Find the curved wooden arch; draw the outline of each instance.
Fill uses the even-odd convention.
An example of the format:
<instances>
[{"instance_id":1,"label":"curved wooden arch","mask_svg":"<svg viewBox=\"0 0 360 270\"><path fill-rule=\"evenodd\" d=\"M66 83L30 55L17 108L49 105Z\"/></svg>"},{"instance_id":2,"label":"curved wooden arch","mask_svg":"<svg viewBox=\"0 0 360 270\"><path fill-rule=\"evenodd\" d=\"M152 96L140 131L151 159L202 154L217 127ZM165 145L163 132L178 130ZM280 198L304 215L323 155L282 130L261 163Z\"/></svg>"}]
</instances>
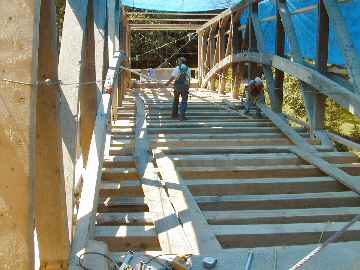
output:
<instances>
[{"instance_id":1,"label":"curved wooden arch","mask_svg":"<svg viewBox=\"0 0 360 270\"><path fill-rule=\"evenodd\" d=\"M333 80L312 68L292 61L288 59L274 55L254 52L244 52L233 55L229 55L215 65L205 76L202 81L202 85L203 89L212 78L218 74L221 70L234 63L248 62L260 64L278 69L293 76L318 90L325 95L331 98L340 105L354 114L360 116L360 97L358 96L350 89Z\"/></svg>"}]
</instances>

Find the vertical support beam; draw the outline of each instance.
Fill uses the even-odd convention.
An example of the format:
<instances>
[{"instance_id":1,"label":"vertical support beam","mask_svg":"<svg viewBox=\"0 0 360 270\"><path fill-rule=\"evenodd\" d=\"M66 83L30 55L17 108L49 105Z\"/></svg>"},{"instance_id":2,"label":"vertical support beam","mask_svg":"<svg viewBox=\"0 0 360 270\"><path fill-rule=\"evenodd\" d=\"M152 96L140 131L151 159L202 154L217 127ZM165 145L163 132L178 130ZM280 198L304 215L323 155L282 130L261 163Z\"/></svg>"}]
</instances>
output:
<instances>
[{"instance_id":1,"label":"vertical support beam","mask_svg":"<svg viewBox=\"0 0 360 270\"><path fill-rule=\"evenodd\" d=\"M351 35L347 28L345 20L338 6L337 1L333 0L324 0L323 3L327 11L328 16L334 27L338 41L343 53L350 78L350 81L353 83L355 92L360 95L360 59L355 46L352 40Z\"/></svg>"},{"instance_id":2,"label":"vertical support beam","mask_svg":"<svg viewBox=\"0 0 360 270\"><path fill-rule=\"evenodd\" d=\"M279 97L276 95L275 88L274 80L272 71L271 66L263 65L263 70L267 84L271 105L272 110L276 112L281 112L281 106L279 101ZM260 52L264 52L264 40L260 22L258 18L258 3L254 3L251 8L252 10L251 15L251 19L253 27L253 30L255 33L257 43L257 47Z\"/></svg>"},{"instance_id":3,"label":"vertical support beam","mask_svg":"<svg viewBox=\"0 0 360 270\"><path fill-rule=\"evenodd\" d=\"M215 35L215 31L214 29L210 29L209 40L209 55L208 53L209 59L209 70L215 65L214 60L216 45ZM210 87L210 90L214 90L215 88L215 77L212 77L208 86L209 89Z\"/></svg>"},{"instance_id":4,"label":"vertical support beam","mask_svg":"<svg viewBox=\"0 0 360 270\"><path fill-rule=\"evenodd\" d=\"M62 85L60 93L61 97L60 115L64 172L65 180L65 185L67 197L67 207L69 234L70 239L72 234L73 195L75 168L76 162L79 155L79 144L78 140L79 122L79 92L82 72L84 67L83 63L85 55L86 34L87 23L86 19L88 2L87 0L67 0L63 28L61 49L59 59L59 79L65 83L71 83L71 85Z\"/></svg>"},{"instance_id":5,"label":"vertical support beam","mask_svg":"<svg viewBox=\"0 0 360 270\"><path fill-rule=\"evenodd\" d=\"M60 133L60 102L59 85L52 85L40 84L38 88L37 103L37 135L36 168L37 174L35 186L36 192L36 226L41 266L40 269L47 269L46 267L51 265L52 269L65 269L68 263L70 248L66 202L66 198L62 157L62 149ZM47 79L54 81L58 81L58 47L56 19L56 8L53 0L42 1L41 10L39 53L38 81L44 81Z\"/></svg>"},{"instance_id":6,"label":"vertical support beam","mask_svg":"<svg viewBox=\"0 0 360 270\"><path fill-rule=\"evenodd\" d=\"M117 27L116 26L116 21L118 21L116 12L116 4L118 0L107 0L107 7L108 27L108 52L109 60L111 60L113 56L115 51L118 51L120 45L117 41L116 34Z\"/></svg>"},{"instance_id":7,"label":"vertical support beam","mask_svg":"<svg viewBox=\"0 0 360 270\"><path fill-rule=\"evenodd\" d=\"M248 24L249 36L248 35L249 41L249 45L248 50L251 51L257 51L257 43L255 31L252 18L253 10L254 10L253 6L252 1L249 1L248 4L249 16L248 20ZM256 77L257 69L257 64L255 63L248 63L248 79L253 79Z\"/></svg>"},{"instance_id":8,"label":"vertical support beam","mask_svg":"<svg viewBox=\"0 0 360 270\"><path fill-rule=\"evenodd\" d=\"M231 19L232 29L231 27L232 35L232 40L231 38L232 45L232 49L231 54L233 55L239 53L241 49L242 41L242 34L239 30L240 22L240 14L241 13L237 12L231 15ZM244 63L235 63L233 64L232 65L232 79L233 81L232 96L235 100L239 98L241 80L243 76Z\"/></svg>"},{"instance_id":9,"label":"vertical support beam","mask_svg":"<svg viewBox=\"0 0 360 270\"><path fill-rule=\"evenodd\" d=\"M98 93L96 83L92 83L90 84L86 84L80 85L80 91L79 95L80 107L81 112L79 121L80 133L80 142L83 158L83 163L86 165L88 157L89 149L96 118L97 99L100 98L101 93ZM85 34L85 55L83 61L83 67L81 80L87 82L96 82L95 59L95 52L94 29L94 11L93 0L88 0L87 24L86 28L87 30ZM75 179L76 184L79 179Z\"/></svg>"},{"instance_id":10,"label":"vertical support beam","mask_svg":"<svg viewBox=\"0 0 360 270\"><path fill-rule=\"evenodd\" d=\"M198 84L201 85L203 75L204 71L204 57L205 51L204 44L205 40L204 36L204 32L200 32L198 35L198 73Z\"/></svg>"},{"instance_id":11,"label":"vertical support beam","mask_svg":"<svg viewBox=\"0 0 360 270\"><path fill-rule=\"evenodd\" d=\"M218 53L217 51L218 55L217 62L220 62L225 56L225 24L227 24L223 21L220 21L219 23L218 38L218 48L217 46ZM225 77L225 69L223 69L220 73L218 89L218 93L220 94L224 94L225 90L225 85L226 81L224 75Z\"/></svg>"},{"instance_id":12,"label":"vertical support beam","mask_svg":"<svg viewBox=\"0 0 360 270\"><path fill-rule=\"evenodd\" d=\"M97 105L100 102L104 87L104 81L106 76L107 68L109 64L108 52L107 43L107 7L104 3L104 0L93 0L94 28L95 55L95 66L97 85Z\"/></svg>"},{"instance_id":13,"label":"vertical support beam","mask_svg":"<svg viewBox=\"0 0 360 270\"><path fill-rule=\"evenodd\" d=\"M0 169L1 173L0 190L0 222L1 226L0 233L0 260L2 269L34 270L34 192L36 160L35 150L36 142L36 113L38 49L40 10L40 0L15 0L10 2L6 1L0 1L0 42L1 46L0 63L0 69L1 77L11 80L23 82L26 84L11 83L0 80Z\"/></svg>"},{"instance_id":14,"label":"vertical support beam","mask_svg":"<svg viewBox=\"0 0 360 270\"><path fill-rule=\"evenodd\" d=\"M299 43L296 35L294 26L292 22L291 16L289 11L285 0L277 0L278 8L284 28L290 44L291 52L293 58L295 62L302 64L304 63ZM310 121L310 125L313 129L313 109L314 97L315 89L308 85L300 81L301 90L304 98L305 107Z\"/></svg>"},{"instance_id":15,"label":"vertical support beam","mask_svg":"<svg viewBox=\"0 0 360 270\"><path fill-rule=\"evenodd\" d=\"M327 69L328 52L329 30L329 18L326 11L323 0L319 0L318 14L319 18L318 29L317 52L317 59L316 64L318 71L322 73L326 73ZM314 119L313 120L314 129L319 130L324 129L325 115L325 103L326 99L325 95L324 95L317 91L315 94L315 97L313 111L314 109L313 115Z\"/></svg>"},{"instance_id":16,"label":"vertical support beam","mask_svg":"<svg viewBox=\"0 0 360 270\"><path fill-rule=\"evenodd\" d=\"M283 57L284 56L285 46L285 34L284 29L278 8L278 4L276 2L276 39L275 43L276 55ZM279 100L279 105L281 110L282 110L283 100L283 90L284 72L280 70L276 69L275 70L275 93Z\"/></svg>"}]
</instances>

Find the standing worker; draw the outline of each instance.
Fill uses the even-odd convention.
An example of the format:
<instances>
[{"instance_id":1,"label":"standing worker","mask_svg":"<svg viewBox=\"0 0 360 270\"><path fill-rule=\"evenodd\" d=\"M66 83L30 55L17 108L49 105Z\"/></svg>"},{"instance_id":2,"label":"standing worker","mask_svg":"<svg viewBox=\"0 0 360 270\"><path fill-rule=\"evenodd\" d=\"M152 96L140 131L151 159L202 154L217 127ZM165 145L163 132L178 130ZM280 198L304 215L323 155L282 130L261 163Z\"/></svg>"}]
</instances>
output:
<instances>
[{"instance_id":1,"label":"standing worker","mask_svg":"<svg viewBox=\"0 0 360 270\"><path fill-rule=\"evenodd\" d=\"M190 84L191 73L191 69L186 65L186 58L181 57L177 60L178 66L174 70L169 80L165 85L168 86L171 82L175 80L174 87L174 98L172 110L172 118L174 119L178 118L178 112L179 98L181 95L180 115L179 120L182 121L186 120L186 113L188 97Z\"/></svg>"},{"instance_id":2,"label":"standing worker","mask_svg":"<svg viewBox=\"0 0 360 270\"><path fill-rule=\"evenodd\" d=\"M244 114L249 114L251 105L252 107L257 102L264 103L264 86L262 80L258 77L254 78L256 79L250 81L247 88L245 110ZM261 116L260 109L256 107L256 113L259 118Z\"/></svg>"}]
</instances>

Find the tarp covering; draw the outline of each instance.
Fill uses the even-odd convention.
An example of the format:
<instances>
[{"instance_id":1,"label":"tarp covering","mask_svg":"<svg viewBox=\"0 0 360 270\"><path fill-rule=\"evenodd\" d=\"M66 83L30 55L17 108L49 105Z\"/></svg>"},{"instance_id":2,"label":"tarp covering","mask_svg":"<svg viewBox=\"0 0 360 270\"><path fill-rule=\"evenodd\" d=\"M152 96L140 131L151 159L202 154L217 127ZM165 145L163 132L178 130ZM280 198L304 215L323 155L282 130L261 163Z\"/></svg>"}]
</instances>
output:
<instances>
[{"instance_id":1,"label":"tarp covering","mask_svg":"<svg viewBox=\"0 0 360 270\"><path fill-rule=\"evenodd\" d=\"M130 7L149 10L163 11L174 12L203 12L215 10L220 10L225 9L236 3L241 2L238 0L123 0L124 5Z\"/></svg>"},{"instance_id":2,"label":"tarp covering","mask_svg":"<svg viewBox=\"0 0 360 270\"><path fill-rule=\"evenodd\" d=\"M239 0L122 0L126 6L149 10L183 12L198 12L224 9L240 2ZM291 16L292 18L303 56L315 60L317 51L318 21L318 10L315 6L312 10ZM349 0L338 4L346 21L347 27L352 39L360 56L360 0ZM337 41L334 26L330 23L329 50L329 63L340 65L344 65L344 59L340 48ZM275 53L275 20L266 20L262 25L265 41L265 51L271 53ZM268 18L275 15L275 7L274 0L266 0L259 3L259 15L260 19ZM293 12L302 8L312 6L317 4L319 0L287 0L290 12ZM248 15L246 10L240 20L242 25L246 24ZM286 40L286 53L289 53L289 45Z\"/></svg>"}]
</instances>

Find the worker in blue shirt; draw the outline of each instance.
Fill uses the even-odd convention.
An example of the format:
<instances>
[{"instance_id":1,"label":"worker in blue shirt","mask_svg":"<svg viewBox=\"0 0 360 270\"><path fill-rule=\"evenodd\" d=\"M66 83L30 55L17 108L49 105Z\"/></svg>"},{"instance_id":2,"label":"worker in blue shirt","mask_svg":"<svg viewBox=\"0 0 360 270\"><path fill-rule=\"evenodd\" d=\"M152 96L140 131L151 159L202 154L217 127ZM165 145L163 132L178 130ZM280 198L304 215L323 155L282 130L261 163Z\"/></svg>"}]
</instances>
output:
<instances>
[{"instance_id":1,"label":"worker in blue shirt","mask_svg":"<svg viewBox=\"0 0 360 270\"><path fill-rule=\"evenodd\" d=\"M171 76L169 80L165 85L169 85L173 81L175 81L174 86L174 97L172 109L172 118L175 119L179 118L180 122L186 120L186 114L189 91L191 75L191 70L186 64L186 58L181 57L177 60L178 65L173 71ZM181 95L180 116L178 115L178 111L179 101Z\"/></svg>"}]
</instances>

